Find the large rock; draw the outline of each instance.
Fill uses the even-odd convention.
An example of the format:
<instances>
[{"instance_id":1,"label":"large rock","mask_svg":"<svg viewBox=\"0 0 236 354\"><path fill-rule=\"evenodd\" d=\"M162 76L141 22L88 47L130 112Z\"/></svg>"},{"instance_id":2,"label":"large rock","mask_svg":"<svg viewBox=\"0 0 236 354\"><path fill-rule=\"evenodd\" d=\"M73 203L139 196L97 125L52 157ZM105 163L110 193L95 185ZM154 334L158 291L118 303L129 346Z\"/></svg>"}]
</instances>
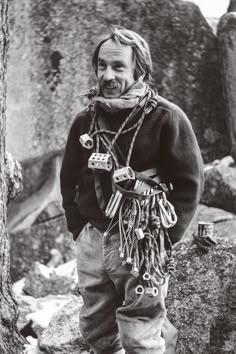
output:
<instances>
[{"instance_id":1,"label":"large rock","mask_svg":"<svg viewBox=\"0 0 236 354\"><path fill-rule=\"evenodd\" d=\"M95 82L95 77L91 69L91 55L99 37L111 24L122 25L136 31L145 37L150 45L154 63L154 87L162 95L180 105L190 118L199 141L206 162L228 154L228 146L217 57L216 37L197 6L192 3L178 0L148 0L140 1L106 0L102 1L94 0L86 1L74 0L70 2L66 1L40 0L36 1L28 0L17 1L13 0L10 7L11 27L10 55L8 69L8 148L20 161L43 156L47 153L63 149L70 125L75 115L85 104L84 100L80 95Z\"/></svg>"},{"instance_id":2,"label":"large rock","mask_svg":"<svg viewBox=\"0 0 236 354\"><path fill-rule=\"evenodd\" d=\"M13 282L25 276L31 268L33 263L37 261L43 264L47 264L51 260L51 255L50 251L53 249L58 249L63 256L63 262L70 261L76 257L76 250L72 236L67 230L64 216L49 220L47 222L34 225L30 228L14 233L10 233L11 255L11 274Z\"/></svg>"},{"instance_id":3,"label":"large rock","mask_svg":"<svg viewBox=\"0 0 236 354\"><path fill-rule=\"evenodd\" d=\"M24 287L24 292L36 298L43 297L51 294L58 295L65 295L71 293L75 293L78 284L77 271L76 260L72 260L56 268L50 268L38 262L35 262L26 277Z\"/></svg>"},{"instance_id":4,"label":"large rock","mask_svg":"<svg viewBox=\"0 0 236 354\"><path fill-rule=\"evenodd\" d=\"M221 160L217 163L211 164L205 167L205 174L204 172L205 180L205 186L203 195L201 199L202 203L212 207L220 208L236 214L236 167L235 162L231 156L227 156Z\"/></svg>"},{"instance_id":5,"label":"large rock","mask_svg":"<svg viewBox=\"0 0 236 354\"><path fill-rule=\"evenodd\" d=\"M167 298L168 314L169 319L177 328L179 332L178 342L176 354L196 354L231 354L235 353L236 343L236 329L235 325L236 311L236 240L229 242L219 242L217 246L208 253L204 254L192 243L179 243L176 248L177 266L177 271L175 277L170 281L169 294Z\"/></svg>"},{"instance_id":6,"label":"large rock","mask_svg":"<svg viewBox=\"0 0 236 354\"><path fill-rule=\"evenodd\" d=\"M42 335L39 339L39 348L49 354L77 354L89 351L88 347L85 343L80 333L79 328L79 314L82 304L81 300L82 299L78 298L73 300L66 305L59 311L54 315L48 327L44 331Z\"/></svg>"},{"instance_id":7,"label":"large rock","mask_svg":"<svg viewBox=\"0 0 236 354\"><path fill-rule=\"evenodd\" d=\"M228 134L230 141L230 153L233 158L236 159L236 119L235 121L236 113L236 105L235 101L236 93L236 30L236 12L231 12L224 15L219 21L217 34L218 38L218 42L219 54L221 66L221 73L223 86L224 100L226 113L226 117L228 130Z\"/></svg>"},{"instance_id":8,"label":"large rock","mask_svg":"<svg viewBox=\"0 0 236 354\"><path fill-rule=\"evenodd\" d=\"M17 323L17 327L22 333L26 335L30 333L35 335L40 336L45 328L47 328L51 320L55 313L56 313L68 303L73 300L78 298L74 295L70 294L64 295L48 295L44 297L35 299L31 296L21 295L17 294L16 299L19 310L19 317ZM78 300L80 304L82 300Z\"/></svg>"},{"instance_id":9,"label":"large rock","mask_svg":"<svg viewBox=\"0 0 236 354\"><path fill-rule=\"evenodd\" d=\"M77 298L79 302L81 305L81 300L80 298L79 300L77 296L70 294L66 294L68 295L48 295L44 297L37 299L42 307L40 310L30 313L27 315L27 319L31 324L33 330L36 334L38 337L42 334L45 329L47 329L54 315L55 315L65 306L72 301L77 301Z\"/></svg>"},{"instance_id":10,"label":"large rock","mask_svg":"<svg viewBox=\"0 0 236 354\"><path fill-rule=\"evenodd\" d=\"M198 231L198 222L210 222L214 223L215 237L216 242L218 239L223 240L232 240L236 239L236 215L221 209L210 207L203 205L199 205L196 213L192 221L184 235L181 241L188 241L193 240L193 235L197 235Z\"/></svg>"}]
</instances>

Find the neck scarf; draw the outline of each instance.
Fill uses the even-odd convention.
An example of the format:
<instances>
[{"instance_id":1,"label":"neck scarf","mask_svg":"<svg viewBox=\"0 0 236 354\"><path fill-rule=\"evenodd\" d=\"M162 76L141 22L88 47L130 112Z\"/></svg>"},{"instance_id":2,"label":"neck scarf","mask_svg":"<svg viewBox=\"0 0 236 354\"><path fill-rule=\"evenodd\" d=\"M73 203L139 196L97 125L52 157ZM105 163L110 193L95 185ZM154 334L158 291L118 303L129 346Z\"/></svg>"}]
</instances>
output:
<instances>
[{"instance_id":1,"label":"neck scarf","mask_svg":"<svg viewBox=\"0 0 236 354\"><path fill-rule=\"evenodd\" d=\"M127 109L132 108L138 104L142 99L145 95L149 89L149 86L145 83L140 81L136 81L129 89L129 90L119 97L115 98L105 98L101 96L97 95L91 99L93 102L98 104L104 109L109 112L115 112L123 109Z\"/></svg>"}]
</instances>

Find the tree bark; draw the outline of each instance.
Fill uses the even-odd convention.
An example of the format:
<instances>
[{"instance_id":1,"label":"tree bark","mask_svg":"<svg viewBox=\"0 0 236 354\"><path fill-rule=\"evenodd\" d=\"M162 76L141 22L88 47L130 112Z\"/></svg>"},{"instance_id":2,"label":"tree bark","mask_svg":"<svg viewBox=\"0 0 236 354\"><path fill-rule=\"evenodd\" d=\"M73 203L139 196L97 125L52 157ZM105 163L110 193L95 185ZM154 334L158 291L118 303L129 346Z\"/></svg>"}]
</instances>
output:
<instances>
[{"instance_id":1,"label":"tree bark","mask_svg":"<svg viewBox=\"0 0 236 354\"><path fill-rule=\"evenodd\" d=\"M8 39L8 26L7 22L8 0L0 0L0 354L21 354L24 341L18 331L16 326L17 314L17 305L13 297L9 271L9 240L6 228L6 219L7 201L9 197L7 178L7 170L5 144L5 123L6 119L5 115L6 105L6 71L7 61Z\"/></svg>"}]
</instances>

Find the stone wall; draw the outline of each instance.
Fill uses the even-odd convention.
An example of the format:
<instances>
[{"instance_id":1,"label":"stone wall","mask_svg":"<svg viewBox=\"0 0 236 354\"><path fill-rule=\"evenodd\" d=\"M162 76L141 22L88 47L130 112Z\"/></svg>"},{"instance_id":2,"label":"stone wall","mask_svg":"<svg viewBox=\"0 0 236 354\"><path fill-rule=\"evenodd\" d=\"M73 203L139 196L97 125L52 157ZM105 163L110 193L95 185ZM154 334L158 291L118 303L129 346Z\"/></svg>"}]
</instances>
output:
<instances>
[{"instance_id":1,"label":"stone wall","mask_svg":"<svg viewBox=\"0 0 236 354\"><path fill-rule=\"evenodd\" d=\"M150 45L154 63L153 86L162 95L181 106L191 120L206 162L227 155L228 149L227 136L217 56L216 37L196 5L178 0L134 0L129 2L122 0L74 0L70 1L34 0L11 1L10 12L11 38L8 79L8 115L7 139L8 149L21 161L37 158L48 153L63 150L69 127L75 114L83 107L84 102L80 95L94 82L95 77L91 69L91 55L95 44L100 36L110 25L119 24L136 31L145 37Z\"/></svg>"}]
</instances>

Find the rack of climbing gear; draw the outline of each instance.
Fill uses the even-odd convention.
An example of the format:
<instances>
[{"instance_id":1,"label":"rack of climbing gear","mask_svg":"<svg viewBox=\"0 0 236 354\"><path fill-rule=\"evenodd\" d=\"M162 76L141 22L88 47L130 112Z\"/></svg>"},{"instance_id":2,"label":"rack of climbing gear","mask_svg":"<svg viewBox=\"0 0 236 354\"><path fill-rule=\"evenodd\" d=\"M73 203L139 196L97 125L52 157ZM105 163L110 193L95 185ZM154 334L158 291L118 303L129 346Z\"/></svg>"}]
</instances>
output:
<instances>
[{"instance_id":1,"label":"rack of climbing gear","mask_svg":"<svg viewBox=\"0 0 236 354\"><path fill-rule=\"evenodd\" d=\"M170 239L168 233L168 229L176 224L177 218L173 207L166 197L166 193L161 185L157 183L155 187L150 187L147 183L136 179L135 188L121 192L123 197L120 201L119 212L120 250L120 255L123 260L123 264L131 264L131 272L134 277L140 277L142 284L136 288L136 294L142 294L141 286L145 283L144 293L150 296L158 296L158 287L164 284L167 277L175 271L175 263L172 254L172 248ZM121 187L116 184L116 188L121 191ZM142 193L139 193L138 187ZM146 190L143 186L146 185Z\"/></svg>"},{"instance_id":2,"label":"rack of climbing gear","mask_svg":"<svg viewBox=\"0 0 236 354\"><path fill-rule=\"evenodd\" d=\"M157 296L159 287L164 284L166 279L175 272L175 263L172 252L172 247L168 232L168 229L176 224L177 218L173 205L168 201L167 196L172 188L161 181L158 171L154 168L141 173L134 171L130 165L130 161L135 141L145 118L157 105L158 101L153 91L149 88L138 104L134 107L116 132L111 131L105 127L101 127L94 104L90 106L92 119L88 133L80 135L80 142L83 147L91 150L91 155L88 161L88 167L92 169L97 183L99 179L99 172L111 172L111 180L113 192L107 205L103 210L106 216L111 219L110 224L105 234L109 233L115 225L119 225L120 241L119 251L123 265L129 265L133 276L139 279L139 284L134 291L139 295ZM126 161L121 163L117 155L115 147L118 137L133 131ZM129 124L138 113L140 117L134 120L133 125Z\"/></svg>"}]
</instances>

